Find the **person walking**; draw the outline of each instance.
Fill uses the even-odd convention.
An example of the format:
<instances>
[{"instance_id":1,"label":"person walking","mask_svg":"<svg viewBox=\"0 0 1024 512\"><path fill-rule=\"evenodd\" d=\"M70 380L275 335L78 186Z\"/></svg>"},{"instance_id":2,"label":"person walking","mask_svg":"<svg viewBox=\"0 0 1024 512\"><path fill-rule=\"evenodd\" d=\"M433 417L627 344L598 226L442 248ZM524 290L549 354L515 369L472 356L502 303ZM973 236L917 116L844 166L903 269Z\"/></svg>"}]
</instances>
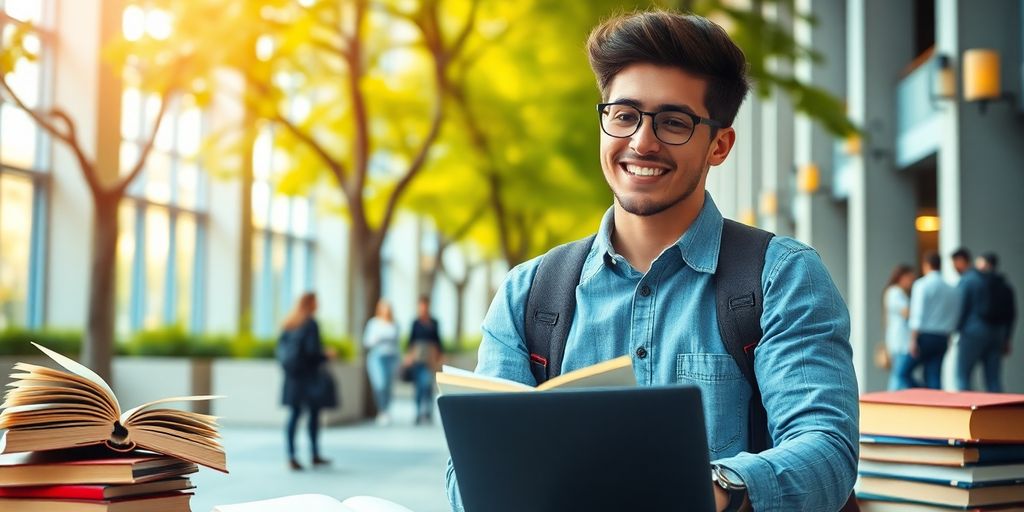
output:
<instances>
[{"instance_id":1,"label":"person walking","mask_svg":"<svg viewBox=\"0 0 1024 512\"><path fill-rule=\"evenodd\" d=\"M911 372L914 366L913 359L909 353L910 341L909 315L910 301L910 291L915 279L914 272L909 265L901 264L894 268L886 285L883 297L883 302L885 329L885 344L888 351L891 364L888 390L899 390L914 387L919 387Z\"/></svg>"},{"instance_id":2,"label":"person walking","mask_svg":"<svg viewBox=\"0 0 1024 512\"><path fill-rule=\"evenodd\" d=\"M945 282L940 274L941 258L937 253L928 253L923 262L923 276L915 281L911 289L909 324L911 330L909 352L914 361L911 372L919 366L923 366L924 386L933 389L941 389L941 369L944 356L947 350L950 334L955 330L960 311L959 297L955 288Z\"/></svg>"},{"instance_id":3,"label":"person walking","mask_svg":"<svg viewBox=\"0 0 1024 512\"><path fill-rule=\"evenodd\" d=\"M995 253L986 253L976 259L976 268L965 272L958 286L961 302L963 306L958 325L960 335L956 365L955 382L956 389L960 391L971 390L971 379L974 367L980 362L984 370L984 379L986 391L995 393L1002 392L1001 372L1002 358L1009 354L1011 335L1016 315L1015 296L1004 276L997 273L998 257Z\"/></svg>"},{"instance_id":4,"label":"person walking","mask_svg":"<svg viewBox=\"0 0 1024 512\"><path fill-rule=\"evenodd\" d=\"M440 369L443 352L443 348L440 338L437 320L430 316L430 304L428 296L420 296L417 308L417 316L412 325L409 345L406 354L406 364L412 366L413 383L415 388L416 424L429 424L432 420L434 380L434 373Z\"/></svg>"},{"instance_id":5,"label":"person walking","mask_svg":"<svg viewBox=\"0 0 1024 512\"><path fill-rule=\"evenodd\" d=\"M398 361L398 329L393 318L392 308L386 300L382 299L377 302L375 316L369 319L365 328L363 339L363 344L367 351L367 368L370 382L373 389L378 412L377 419L377 424L382 425L390 424L389 410L391 399L396 366Z\"/></svg>"},{"instance_id":6,"label":"person walking","mask_svg":"<svg viewBox=\"0 0 1024 512\"><path fill-rule=\"evenodd\" d=\"M339 404L334 381L325 363L334 356L333 350L324 348L318 325L314 317L317 307L316 295L310 292L302 295L293 310L284 321L276 350L276 355L284 370L284 381L282 393L282 403L291 409L286 426L286 442L289 467L294 470L302 470L303 466L296 459L295 441L297 425L303 412L307 412L307 423L313 466L327 465L331 462L321 456L319 441L320 413L322 409L335 407Z\"/></svg>"}]
</instances>

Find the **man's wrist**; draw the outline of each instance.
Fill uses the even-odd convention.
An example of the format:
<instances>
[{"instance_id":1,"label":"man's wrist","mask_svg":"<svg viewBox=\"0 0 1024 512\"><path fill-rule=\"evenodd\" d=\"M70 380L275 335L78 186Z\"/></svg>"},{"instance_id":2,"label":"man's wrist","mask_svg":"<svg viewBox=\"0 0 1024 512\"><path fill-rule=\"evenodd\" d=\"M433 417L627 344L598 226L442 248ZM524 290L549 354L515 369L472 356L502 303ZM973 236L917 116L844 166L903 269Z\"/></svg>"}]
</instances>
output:
<instances>
[{"instance_id":1,"label":"man's wrist","mask_svg":"<svg viewBox=\"0 0 1024 512\"><path fill-rule=\"evenodd\" d=\"M747 502L747 488L741 477L734 471L726 467L715 464L712 467L712 480L717 487L716 491L720 489L727 499L724 506L715 507L722 512L735 512L741 509L742 505ZM716 506L722 501L718 498L723 495L716 492Z\"/></svg>"}]
</instances>

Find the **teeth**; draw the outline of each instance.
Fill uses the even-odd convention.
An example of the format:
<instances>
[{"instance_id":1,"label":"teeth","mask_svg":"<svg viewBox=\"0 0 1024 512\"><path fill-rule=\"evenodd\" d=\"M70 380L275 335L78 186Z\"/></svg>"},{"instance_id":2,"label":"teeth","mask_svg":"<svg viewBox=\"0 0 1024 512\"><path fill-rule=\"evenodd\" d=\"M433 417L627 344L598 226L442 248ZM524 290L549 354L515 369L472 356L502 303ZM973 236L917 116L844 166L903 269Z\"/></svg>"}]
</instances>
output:
<instances>
[{"instance_id":1,"label":"teeth","mask_svg":"<svg viewBox=\"0 0 1024 512\"><path fill-rule=\"evenodd\" d=\"M665 173L667 170L660 168L654 168L637 166L635 165L625 164L624 166L627 172L639 176L659 176Z\"/></svg>"}]
</instances>

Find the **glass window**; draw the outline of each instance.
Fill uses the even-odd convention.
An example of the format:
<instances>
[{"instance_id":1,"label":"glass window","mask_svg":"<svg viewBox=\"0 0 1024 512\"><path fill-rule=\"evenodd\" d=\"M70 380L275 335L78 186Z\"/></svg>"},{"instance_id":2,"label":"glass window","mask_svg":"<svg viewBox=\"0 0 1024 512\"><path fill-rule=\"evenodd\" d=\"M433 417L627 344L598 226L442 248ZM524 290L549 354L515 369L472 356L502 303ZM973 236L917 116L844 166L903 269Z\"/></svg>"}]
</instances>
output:
<instances>
[{"instance_id":1,"label":"glass window","mask_svg":"<svg viewBox=\"0 0 1024 512\"><path fill-rule=\"evenodd\" d=\"M32 226L33 185L30 179L7 174L0 174L0 329L27 324L27 305L29 281L29 266Z\"/></svg>"},{"instance_id":2,"label":"glass window","mask_svg":"<svg viewBox=\"0 0 1024 512\"><path fill-rule=\"evenodd\" d=\"M276 191L275 179L288 167L287 153L274 146L274 129L265 125L259 132L253 147L254 182L252 186L252 222L256 232L253 239L253 287L254 293L253 330L257 336L272 336L301 293L308 291L312 280L311 262L315 248L311 213L312 201L310 197L284 195Z\"/></svg>"},{"instance_id":3,"label":"glass window","mask_svg":"<svg viewBox=\"0 0 1024 512\"><path fill-rule=\"evenodd\" d=\"M33 119L13 102L3 100L7 96L0 96L0 329L16 326L34 328L43 324L45 237L47 191L45 185L49 164L49 138ZM0 17L0 45L7 44L15 29L9 19L33 24L23 40L24 48L36 57L32 60L21 59L4 79L22 102L32 109L47 108L50 96L45 71L49 63L50 46L45 36L48 30L45 15L49 1L33 0L2 0L0 4L4 17Z\"/></svg>"},{"instance_id":4,"label":"glass window","mask_svg":"<svg viewBox=\"0 0 1024 512\"><path fill-rule=\"evenodd\" d=\"M128 189L130 214L123 214L121 229L123 262L119 262L119 279L127 279L130 284L119 288L118 318L127 320L117 325L130 331L176 325L192 330L201 330L203 326L194 317L196 311L192 301L204 284L196 265L203 260L196 252L203 249L200 242L207 228L205 172L197 160L204 130L203 112L196 105L193 97L175 96L170 98L144 168ZM143 146L152 133L161 102L159 94L141 91L141 76L130 60L124 71L125 88L122 97L122 119L121 174L126 174L134 166ZM146 1L129 1L122 14L122 32L127 40L135 41L145 36L165 40L174 31L175 21L170 13L154 8ZM130 247L133 257L128 261Z\"/></svg>"}]
</instances>

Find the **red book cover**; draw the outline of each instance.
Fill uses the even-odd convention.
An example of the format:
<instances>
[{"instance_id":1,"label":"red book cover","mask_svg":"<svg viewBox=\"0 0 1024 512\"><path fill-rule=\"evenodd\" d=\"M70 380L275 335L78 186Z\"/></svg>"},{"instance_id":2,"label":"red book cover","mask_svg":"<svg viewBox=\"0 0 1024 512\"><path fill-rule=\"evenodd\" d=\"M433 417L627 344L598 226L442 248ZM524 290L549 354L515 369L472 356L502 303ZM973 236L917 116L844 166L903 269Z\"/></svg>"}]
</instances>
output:
<instances>
[{"instance_id":1,"label":"red book cover","mask_svg":"<svg viewBox=\"0 0 1024 512\"><path fill-rule=\"evenodd\" d=\"M864 403L871 403L941 407L972 409L1005 406L1024 406L1024 394L969 392L959 392L955 393L930 389L909 389L900 391L868 393L860 396L860 401Z\"/></svg>"},{"instance_id":2,"label":"red book cover","mask_svg":"<svg viewBox=\"0 0 1024 512\"><path fill-rule=\"evenodd\" d=\"M103 485L55 485L50 486L8 487L0 487L0 498L56 498L90 500L104 500L104 491L107 486Z\"/></svg>"}]
</instances>

